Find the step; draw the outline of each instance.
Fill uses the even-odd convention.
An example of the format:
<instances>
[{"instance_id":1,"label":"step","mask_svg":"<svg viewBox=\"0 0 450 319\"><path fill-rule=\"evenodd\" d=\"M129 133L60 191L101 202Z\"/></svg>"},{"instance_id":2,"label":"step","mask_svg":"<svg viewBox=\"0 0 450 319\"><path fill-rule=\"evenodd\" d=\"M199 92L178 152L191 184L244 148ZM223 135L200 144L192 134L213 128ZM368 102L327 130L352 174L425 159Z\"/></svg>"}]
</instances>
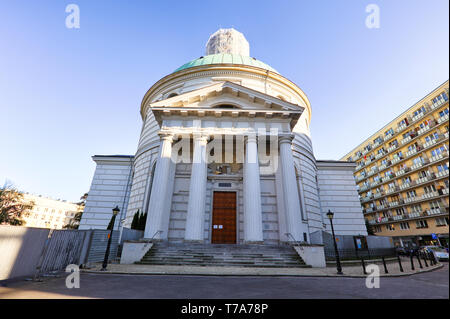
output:
<instances>
[{"instance_id":1,"label":"step","mask_svg":"<svg viewBox=\"0 0 450 319\"><path fill-rule=\"evenodd\" d=\"M142 259L138 264L165 265L186 265L209 266L229 266L252 267L308 267L290 246L249 245L205 244L181 243L172 243L164 242L162 243L156 243L152 248Z\"/></svg>"}]
</instances>

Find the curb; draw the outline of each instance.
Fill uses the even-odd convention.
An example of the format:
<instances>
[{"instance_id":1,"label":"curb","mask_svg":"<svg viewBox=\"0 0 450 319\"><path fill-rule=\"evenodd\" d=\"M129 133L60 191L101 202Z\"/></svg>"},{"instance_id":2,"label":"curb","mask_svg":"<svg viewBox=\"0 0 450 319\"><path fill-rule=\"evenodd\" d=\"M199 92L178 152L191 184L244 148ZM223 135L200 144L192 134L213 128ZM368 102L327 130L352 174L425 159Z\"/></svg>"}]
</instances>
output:
<instances>
[{"instance_id":1,"label":"curb","mask_svg":"<svg viewBox=\"0 0 450 319\"><path fill-rule=\"evenodd\" d=\"M189 272L187 273L159 272L137 272L115 271L84 270L82 268L81 272L85 273L96 274L107 274L130 275L166 275L173 276L171 275L182 276L216 276L253 277L257 276L266 277L328 277L351 278L366 278L368 275L353 275L321 274L257 274L259 273L251 274L222 274L200 273ZM395 277L412 276L418 274L429 272L442 268L445 265L441 264L436 265L438 266L430 267L427 269L422 269L418 271L411 273L389 274L380 274L380 277Z\"/></svg>"}]
</instances>

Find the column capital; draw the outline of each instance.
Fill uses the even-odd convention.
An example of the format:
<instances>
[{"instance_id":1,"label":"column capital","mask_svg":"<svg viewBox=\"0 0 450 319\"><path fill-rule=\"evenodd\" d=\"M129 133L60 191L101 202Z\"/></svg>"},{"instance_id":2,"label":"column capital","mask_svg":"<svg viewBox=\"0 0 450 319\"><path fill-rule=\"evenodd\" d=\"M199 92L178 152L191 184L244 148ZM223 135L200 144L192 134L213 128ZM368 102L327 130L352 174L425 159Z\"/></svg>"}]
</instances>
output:
<instances>
[{"instance_id":1,"label":"column capital","mask_svg":"<svg viewBox=\"0 0 450 319\"><path fill-rule=\"evenodd\" d=\"M291 143L294 137L294 135L292 134L280 134L279 137L279 142L280 144L287 143Z\"/></svg>"},{"instance_id":2,"label":"column capital","mask_svg":"<svg viewBox=\"0 0 450 319\"><path fill-rule=\"evenodd\" d=\"M193 132L192 135L194 141L204 142L205 143L209 141L210 140L210 136L206 134L198 132Z\"/></svg>"},{"instance_id":3,"label":"column capital","mask_svg":"<svg viewBox=\"0 0 450 319\"><path fill-rule=\"evenodd\" d=\"M174 141L174 135L173 133L165 132L159 132L158 135L159 135L161 140L163 141L167 141L172 142Z\"/></svg>"},{"instance_id":4,"label":"column capital","mask_svg":"<svg viewBox=\"0 0 450 319\"><path fill-rule=\"evenodd\" d=\"M257 142L257 134L255 133L251 133L244 135L244 143L252 142L255 143Z\"/></svg>"}]
</instances>

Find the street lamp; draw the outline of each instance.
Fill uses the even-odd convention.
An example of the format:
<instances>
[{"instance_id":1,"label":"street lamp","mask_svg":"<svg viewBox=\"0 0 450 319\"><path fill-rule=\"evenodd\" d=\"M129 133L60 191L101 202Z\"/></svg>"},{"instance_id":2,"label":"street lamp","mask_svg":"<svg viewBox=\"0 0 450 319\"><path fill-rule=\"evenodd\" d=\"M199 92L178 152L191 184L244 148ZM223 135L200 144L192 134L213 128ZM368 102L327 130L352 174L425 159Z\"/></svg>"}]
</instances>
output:
<instances>
[{"instance_id":1,"label":"street lamp","mask_svg":"<svg viewBox=\"0 0 450 319\"><path fill-rule=\"evenodd\" d=\"M105 271L107 266L110 249L111 242L114 228L115 220L116 217L120 211L119 207L116 204L116 207L112 209L113 215L111 221L111 229L108 240L107 247L105 254L104 260L103 262L101 271Z\"/></svg>"},{"instance_id":2,"label":"street lamp","mask_svg":"<svg viewBox=\"0 0 450 319\"><path fill-rule=\"evenodd\" d=\"M328 209L328 213L326 214L330 221L332 231L334 246L335 250L336 262L337 270L337 274L343 274L338 251L337 246L334 230L333 224L332 220L333 220L334 213L329 210Z\"/></svg>"}]
</instances>

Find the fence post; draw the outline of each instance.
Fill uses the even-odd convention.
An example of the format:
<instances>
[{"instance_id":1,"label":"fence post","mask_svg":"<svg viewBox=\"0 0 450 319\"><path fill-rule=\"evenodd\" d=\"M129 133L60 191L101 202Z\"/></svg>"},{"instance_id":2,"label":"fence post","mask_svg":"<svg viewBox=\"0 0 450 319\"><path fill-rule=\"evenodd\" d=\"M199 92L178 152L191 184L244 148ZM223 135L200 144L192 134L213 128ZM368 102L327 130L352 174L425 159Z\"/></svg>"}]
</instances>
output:
<instances>
[{"instance_id":1,"label":"fence post","mask_svg":"<svg viewBox=\"0 0 450 319\"><path fill-rule=\"evenodd\" d=\"M398 262L399 264L400 272L404 272L401 262L400 256L398 254L397 256Z\"/></svg>"},{"instance_id":2,"label":"fence post","mask_svg":"<svg viewBox=\"0 0 450 319\"><path fill-rule=\"evenodd\" d=\"M427 259L425 253L421 253L422 255L422 259L424 260L425 266L426 267L428 267Z\"/></svg>"},{"instance_id":3,"label":"fence post","mask_svg":"<svg viewBox=\"0 0 450 319\"><path fill-rule=\"evenodd\" d=\"M385 260L384 256L382 256L382 260L384 267L385 272L387 275L388 271Z\"/></svg>"},{"instance_id":4,"label":"fence post","mask_svg":"<svg viewBox=\"0 0 450 319\"><path fill-rule=\"evenodd\" d=\"M432 252L428 252L429 257L430 255L430 260L433 264L434 265L438 264L437 263L437 262L433 253Z\"/></svg>"},{"instance_id":5,"label":"fence post","mask_svg":"<svg viewBox=\"0 0 450 319\"><path fill-rule=\"evenodd\" d=\"M364 259L365 258L361 257L361 262L363 269L363 273L366 275L367 274L365 264Z\"/></svg>"},{"instance_id":6,"label":"fence post","mask_svg":"<svg viewBox=\"0 0 450 319\"><path fill-rule=\"evenodd\" d=\"M413 254L412 252L410 256L411 268L413 270L415 270L413 259Z\"/></svg>"},{"instance_id":7,"label":"fence post","mask_svg":"<svg viewBox=\"0 0 450 319\"><path fill-rule=\"evenodd\" d=\"M420 253L418 250L417 254L417 258L419 265L420 269L424 269L423 268L420 258Z\"/></svg>"}]
</instances>

